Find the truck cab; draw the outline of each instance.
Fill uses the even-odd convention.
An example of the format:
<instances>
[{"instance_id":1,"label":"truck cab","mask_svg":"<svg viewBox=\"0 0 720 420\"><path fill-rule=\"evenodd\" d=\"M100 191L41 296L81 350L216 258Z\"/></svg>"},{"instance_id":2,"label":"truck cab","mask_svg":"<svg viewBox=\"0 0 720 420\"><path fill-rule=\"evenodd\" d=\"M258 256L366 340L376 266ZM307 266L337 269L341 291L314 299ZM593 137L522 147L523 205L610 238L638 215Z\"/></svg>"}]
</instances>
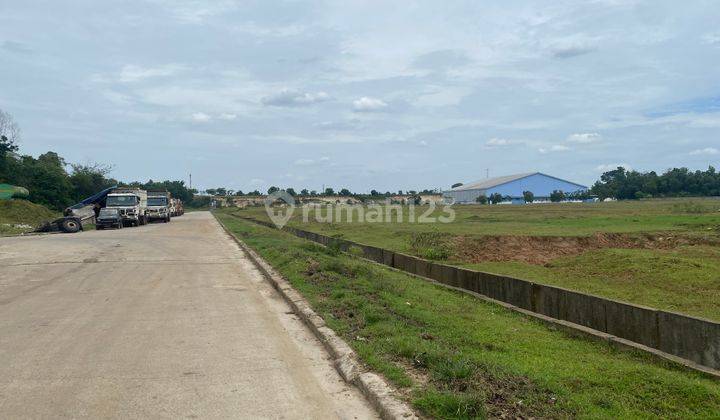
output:
<instances>
[{"instance_id":1,"label":"truck cab","mask_svg":"<svg viewBox=\"0 0 720 420\"><path fill-rule=\"evenodd\" d=\"M118 209L123 220L124 224L134 226L145 225L147 222L147 193L143 190L121 190L119 189L107 195L106 202L106 207Z\"/></svg>"},{"instance_id":2,"label":"truck cab","mask_svg":"<svg viewBox=\"0 0 720 420\"><path fill-rule=\"evenodd\" d=\"M171 216L171 211L170 194L167 192L156 192L148 191L147 205L148 209L148 220L160 220L165 223L170 222Z\"/></svg>"}]
</instances>

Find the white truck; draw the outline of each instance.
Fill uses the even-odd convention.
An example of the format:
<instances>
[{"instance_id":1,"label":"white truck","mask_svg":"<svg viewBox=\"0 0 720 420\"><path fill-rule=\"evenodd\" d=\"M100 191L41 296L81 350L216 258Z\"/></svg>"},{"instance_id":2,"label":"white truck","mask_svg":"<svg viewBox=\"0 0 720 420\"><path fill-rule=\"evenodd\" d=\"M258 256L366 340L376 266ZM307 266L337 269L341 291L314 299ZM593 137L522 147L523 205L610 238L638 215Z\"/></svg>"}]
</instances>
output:
<instances>
[{"instance_id":1,"label":"white truck","mask_svg":"<svg viewBox=\"0 0 720 420\"><path fill-rule=\"evenodd\" d=\"M148 220L160 220L165 223L171 222L171 209L172 205L171 200L171 194L167 191L158 190L156 191L147 191L148 216Z\"/></svg>"},{"instance_id":2,"label":"white truck","mask_svg":"<svg viewBox=\"0 0 720 420\"><path fill-rule=\"evenodd\" d=\"M141 189L131 188L117 188L108 193L106 199L106 207L110 207L118 209L125 225L135 226L144 225L148 222L148 196L147 191Z\"/></svg>"}]
</instances>

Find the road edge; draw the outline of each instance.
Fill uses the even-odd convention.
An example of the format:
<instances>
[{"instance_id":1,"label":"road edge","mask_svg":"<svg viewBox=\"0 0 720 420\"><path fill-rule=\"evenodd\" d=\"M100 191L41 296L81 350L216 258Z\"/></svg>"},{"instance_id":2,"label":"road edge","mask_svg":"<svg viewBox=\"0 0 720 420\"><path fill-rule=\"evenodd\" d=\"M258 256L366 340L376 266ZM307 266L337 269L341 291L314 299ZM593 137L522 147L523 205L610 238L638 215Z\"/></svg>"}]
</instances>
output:
<instances>
[{"instance_id":1,"label":"road edge","mask_svg":"<svg viewBox=\"0 0 720 420\"><path fill-rule=\"evenodd\" d=\"M211 212L212 216L218 223L226 234L235 242L269 282L292 308L294 312L309 328L333 359L333 365L340 375L346 382L355 386L359 389L384 420L413 419L419 419L411 407L396 397L398 392L379 375L365 370L357 355L347 343L325 324L324 320L312 309L309 303L300 293L295 290L289 282L257 253L233 234L217 216Z\"/></svg>"}]
</instances>

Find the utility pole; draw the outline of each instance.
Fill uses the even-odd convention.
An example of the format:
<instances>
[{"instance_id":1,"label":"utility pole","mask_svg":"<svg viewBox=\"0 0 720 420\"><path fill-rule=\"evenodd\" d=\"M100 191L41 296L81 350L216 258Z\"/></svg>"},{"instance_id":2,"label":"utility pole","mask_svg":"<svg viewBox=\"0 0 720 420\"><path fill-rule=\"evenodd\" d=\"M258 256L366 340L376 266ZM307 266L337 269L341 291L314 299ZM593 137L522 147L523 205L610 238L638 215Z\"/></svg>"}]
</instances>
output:
<instances>
[{"instance_id":1,"label":"utility pole","mask_svg":"<svg viewBox=\"0 0 720 420\"><path fill-rule=\"evenodd\" d=\"M190 172L189 177L189 189L192 189L192 175Z\"/></svg>"},{"instance_id":2,"label":"utility pole","mask_svg":"<svg viewBox=\"0 0 720 420\"><path fill-rule=\"evenodd\" d=\"M489 178L489 168L486 168L486 178Z\"/></svg>"}]
</instances>

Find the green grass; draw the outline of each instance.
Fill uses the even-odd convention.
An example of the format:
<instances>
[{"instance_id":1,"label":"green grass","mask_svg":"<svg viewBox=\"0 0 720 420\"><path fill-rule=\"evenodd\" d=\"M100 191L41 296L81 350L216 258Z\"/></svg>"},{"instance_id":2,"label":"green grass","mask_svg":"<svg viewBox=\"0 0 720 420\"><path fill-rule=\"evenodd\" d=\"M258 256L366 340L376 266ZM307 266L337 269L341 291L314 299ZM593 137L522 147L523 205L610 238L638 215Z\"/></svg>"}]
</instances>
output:
<instances>
[{"instance_id":1,"label":"green grass","mask_svg":"<svg viewBox=\"0 0 720 420\"><path fill-rule=\"evenodd\" d=\"M457 264L473 269L529 279L534 281L643 305L720 321L720 251L719 247L699 246L687 246L675 250L609 249L590 251L575 257L560 258L547 265L535 265L519 262L487 262L476 264Z\"/></svg>"},{"instance_id":2,"label":"green grass","mask_svg":"<svg viewBox=\"0 0 720 420\"><path fill-rule=\"evenodd\" d=\"M704 418L717 417L720 412L720 383L693 372L688 372L638 353L618 352L605 344L569 337L533 320L480 300L300 239L286 233L247 222L220 212L215 212L230 230L269 261L303 294L331 327L350 343L367 365L393 382L423 415L440 418L526 417L545 418Z\"/></svg>"},{"instance_id":3,"label":"green grass","mask_svg":"<svg viewBox=\"0 0 720 420\"><path fill-rule=\"evenodd\" d=\"M48 220L58 217L57 213L41 205L35 204L25 200L19 199L14 199L10 200L0 200L0 235L12 235L27 232L32 230L42 222Z\"/></svg>"},{"instance_id":4,"label":"green grass","mask_svg":"<svg viewBox=\"0 0 720 420\"><path fill-rule=\"evenodd\" d=\"M554 204L523 206L454 206L456 217L452 223L357 223L357 216L352 223L318 223L311 212L309 223L303 223L301 210L297 208L289 225L312 231L431 259L443 260L447 263L521 278L639 304L720 321L720 247L712 244L720 242L720 199L669 199L585 204ZM616 248L594 249L572 256L561 256L545 264L530 264L511 260L494 262L486 261L478 263L453 257L453 249L447 246L447 240L461 236L482 242L484 235L587 236L597 232L620 233L631 235L652 234L670 234L691 239L701 244L668 249L624 249ZM268 220L264 208L223 209L224 212Z\"/></svg>"}]
</instances>

